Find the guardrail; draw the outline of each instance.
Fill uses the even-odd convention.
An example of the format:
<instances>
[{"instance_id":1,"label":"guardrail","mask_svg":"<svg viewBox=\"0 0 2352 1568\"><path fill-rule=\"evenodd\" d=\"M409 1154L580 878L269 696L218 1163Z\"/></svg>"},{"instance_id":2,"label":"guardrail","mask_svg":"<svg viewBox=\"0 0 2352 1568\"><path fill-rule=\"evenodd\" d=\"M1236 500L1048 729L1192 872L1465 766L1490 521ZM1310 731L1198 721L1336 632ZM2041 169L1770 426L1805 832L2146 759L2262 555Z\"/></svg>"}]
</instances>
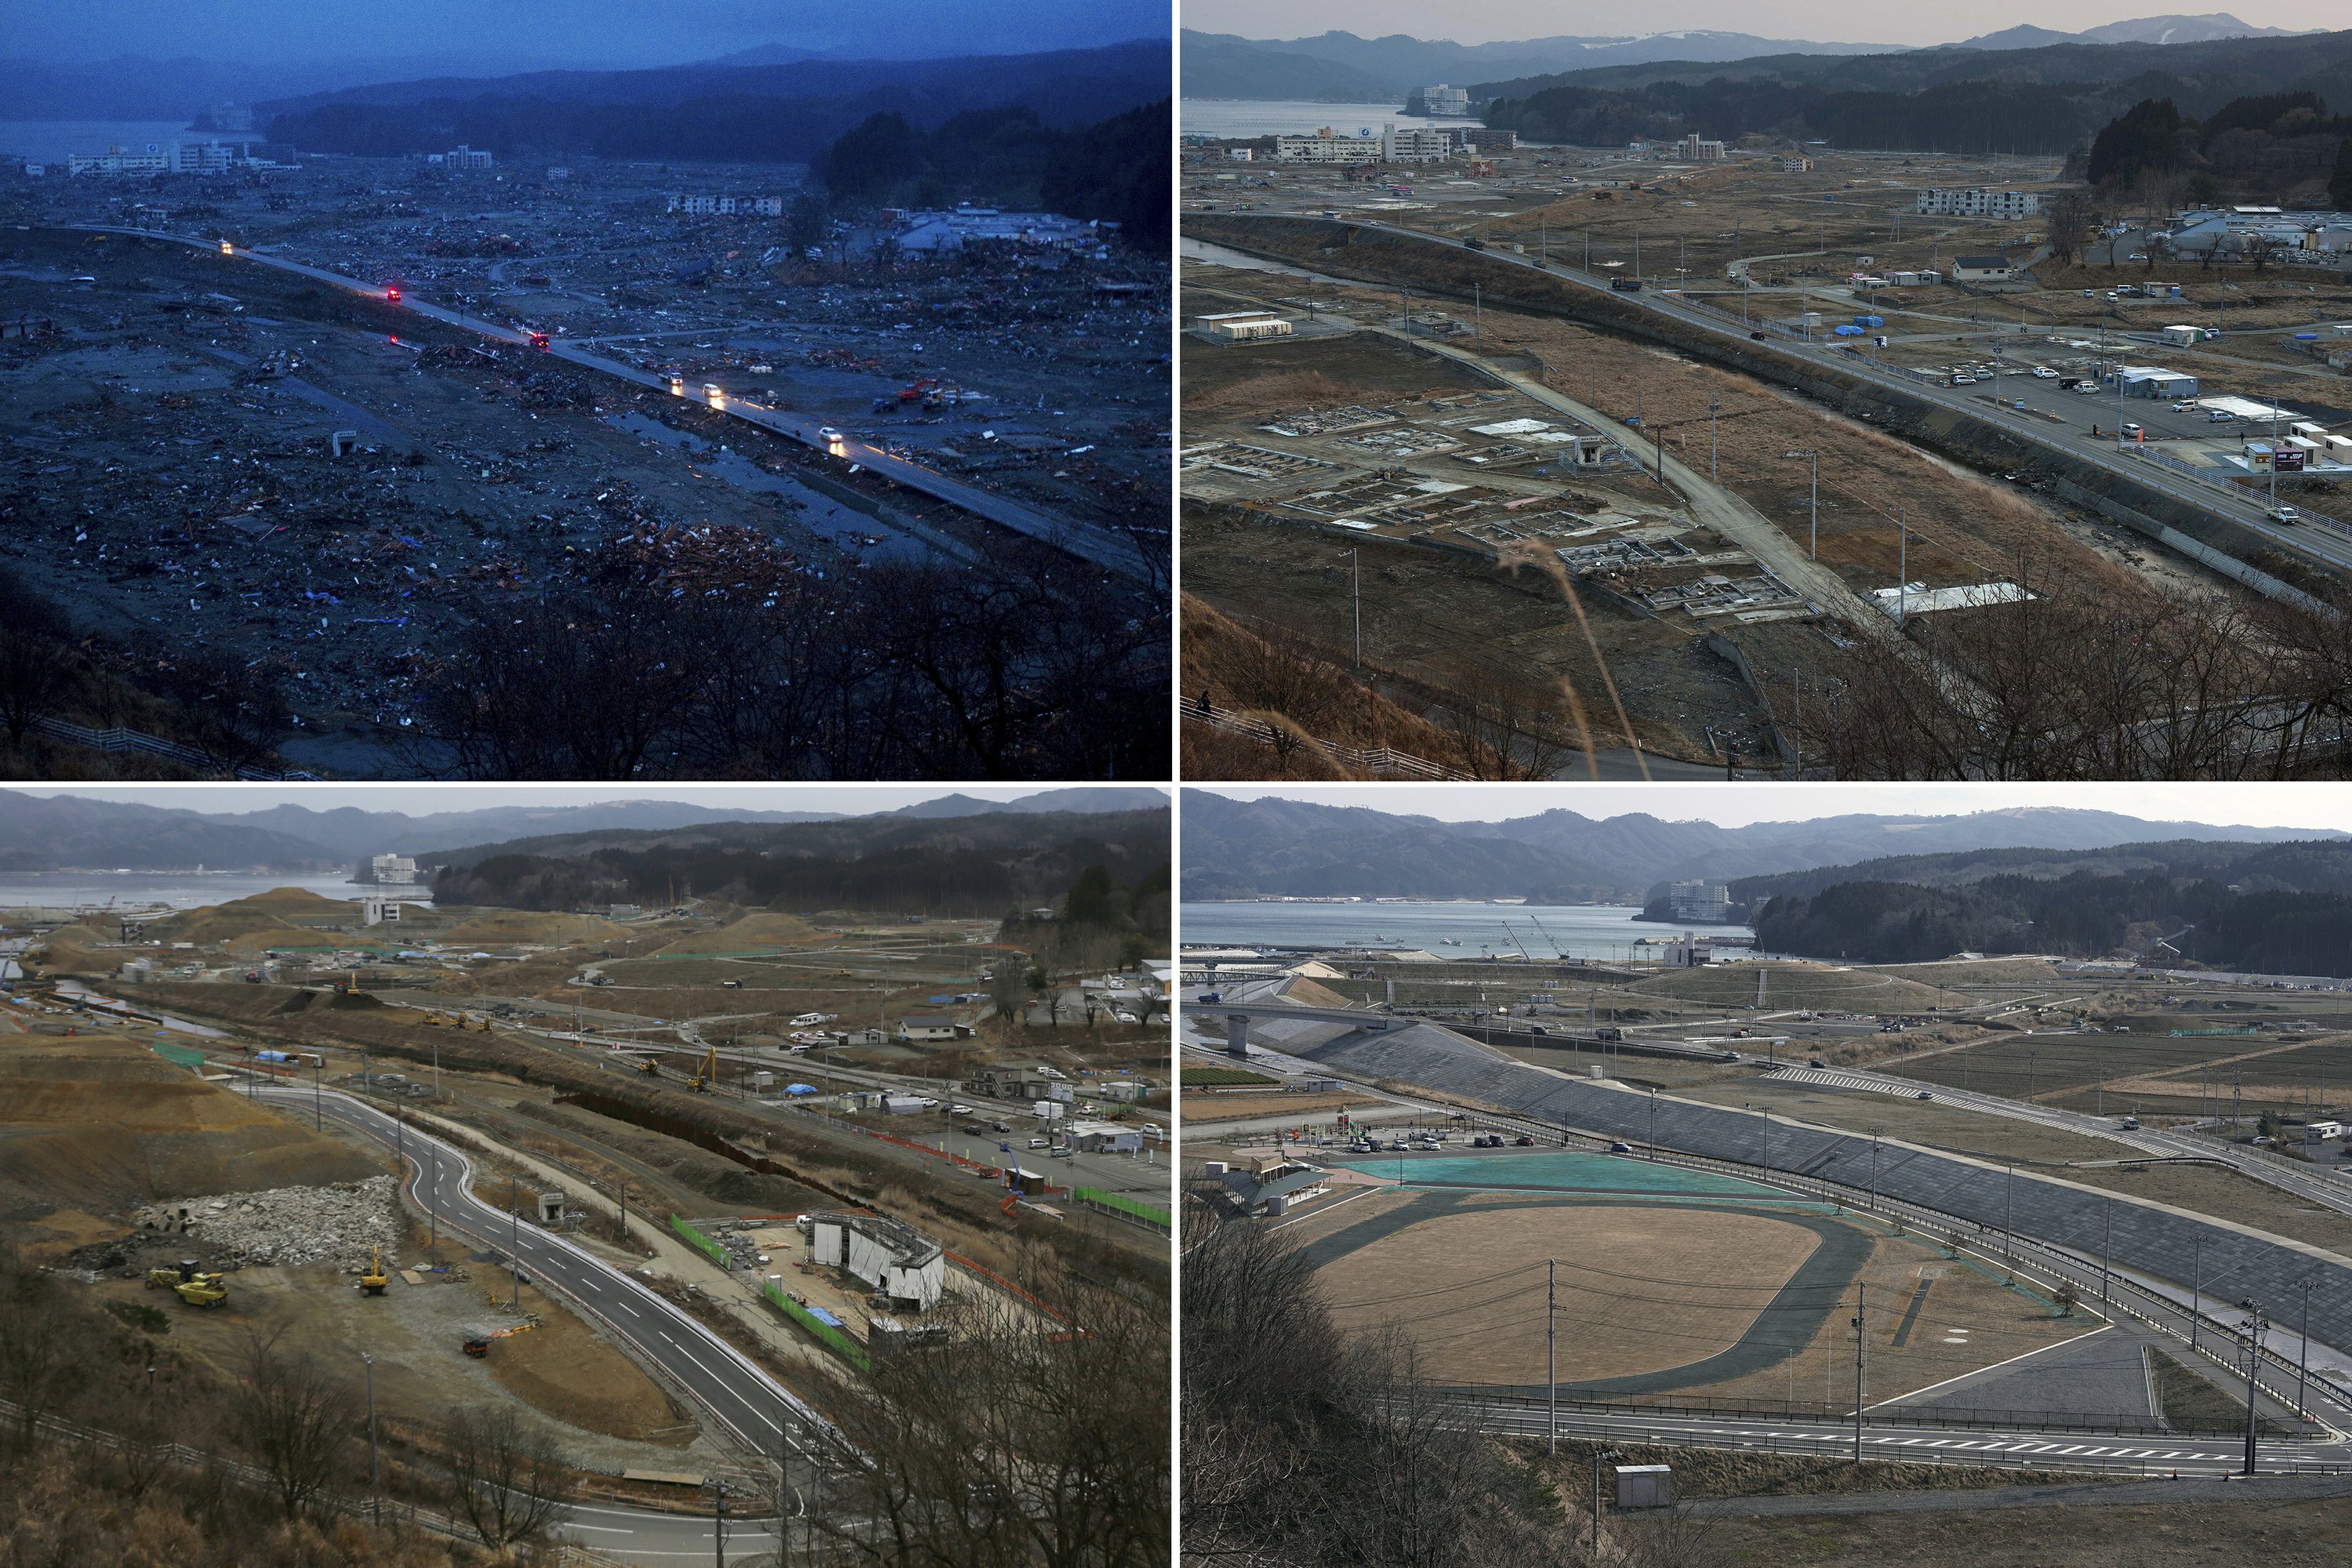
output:
<instances>
[{"instance_id":1,"label":"guardrail","mask_svg":"<svg viewBox=\"0 0 2352 1568\"><path fill-rule=\"evenodd\" d=\"M1389 747L1361 748L1306 736L1303 744L1347 767L1375 773L1390 773L1442 781L1471 781L1475 775ZM1194 702L1183 704L1183 721L1272 746L1286 733L1267 721L1228 710L1206 709Z\"/></svg>"},{"instance_id":2,"label":"guardrail","mask_svg":"<svg viewBox=\"0 0 2352 1568\"><path fill-rule=\"evenodd\" d=\"M2158 1418L2124 1413L2059 1413L1948 1407L1871 1407L1865 1418L1876 1426L2046 1432L2231 1439L2242 1437L2242 1428L2187 1428L2168 1425ZM1678 1404L1633 1401L1601 1402L1562 1398L1557 1405L1561 1412L1615 1415L1638 1414L1664 1419L1809 1420L1852 1424L1853 1407L1759 1400L1712 1400ZM1545 1397L1514 1389L1472 1384L1447 1388L1444 1393L1467 1402L1519 1406L1540 1412L1549 1408Z\"/></svg>"},{"instance_id":3,"label":"guardrail","mask_svg":"<svg viewBox=\"0 0 2352 1568\"><path fill-rule=\"evenodd\" d=\"M1088 1186L1076 1186L1071 1189L1071 1196L1075 1201L1111 1211L1166 1233L1172 1231L1172 1215L1168 1211L1108 1191Z\"/></svg>"},{"instance_id":4,"label":"guardrail","mask_svg":"<svg viewBox=\"0 0 2352 1568\"><path fill-rule=\"evenodd\" d=\"M220 771L217 761L196 748L123 727L97 729L43 715L33 720L27 727L32 732L64 742L110 754L139 753L157 756L194 767ZM317 775L302 772L281 773L242 767L233 770L231 776L244 782L315 782Z\"/></svg>"}]
</instances>

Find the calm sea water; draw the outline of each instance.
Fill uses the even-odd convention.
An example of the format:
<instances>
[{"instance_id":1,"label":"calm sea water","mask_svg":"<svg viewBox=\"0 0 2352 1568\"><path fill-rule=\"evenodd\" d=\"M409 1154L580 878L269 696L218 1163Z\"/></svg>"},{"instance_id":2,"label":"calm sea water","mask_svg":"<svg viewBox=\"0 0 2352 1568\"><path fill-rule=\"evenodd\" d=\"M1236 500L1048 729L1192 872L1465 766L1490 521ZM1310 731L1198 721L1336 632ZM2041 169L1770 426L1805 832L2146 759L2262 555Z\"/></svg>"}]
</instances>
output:
<instances>
[{"instance_id":1,"label":"calm sea water","mask_svg":"<svg viewBox=\"0 0 2352 1568\"><path fill-rule=\"evenodd\" d=\"M100 153L116 144L131 151L143 152L151 142L161 148L182 140L205 140L204 134L189 132L184 121L0 121L0 152L33 161L61 162L71 154Z\"/></svg>"},{"instance_id":2,"label":"calm sea water","mask_svg":"<svg viewBox=\"0 0 2352 1568\"><path fill-rule=\"evenodd\" d=\"M1234 100L1184 98L1180 105L1181 129L1183 133L1237 138L1281 134L1310 134L1327 126L1337 135L1376 134L1386 124L1421 127L1483 124L1475 118L1403 117L1402 100L1391 103L1333 103L1297 100Z\"/></svg>"},{"instance_id":3,"label":"calm sea water","mask_svg":"<svg viewBox=\"0 0 2352 1568\"><path fill-rule=\"evenodd\" d=\"M216 904L284 887L300 888L331 899L354 899L364 890L350 881L349 871L308 874L103 872L82 871L50 873L0 874L0 908L103 906L110 899L122 905L167 904L183 909ZM402 889L404 895L425 896L427 889Z\"/></svg>"},{"instance_id":4,"label":"calm sea water","mask_svg":"<svg viewBox=\"0 0 2352 1568\"><path fill-rule=\"evenodd\" d=\"M1295 947L1342 946L1351 942L1403 943L1445 957L1475 957L1482 951L1516 955L1521 943L1534 956L1622 960L1636 941L1671 936L1680 928L1636 921L1638 907L1502 905L1468 903L1332 904L1285 902L1184 903L1181 907L1182 942ZM1710 926L1708 934L1751 940L1753 932L1744 927Z\"/></svg>"}]
</instances>

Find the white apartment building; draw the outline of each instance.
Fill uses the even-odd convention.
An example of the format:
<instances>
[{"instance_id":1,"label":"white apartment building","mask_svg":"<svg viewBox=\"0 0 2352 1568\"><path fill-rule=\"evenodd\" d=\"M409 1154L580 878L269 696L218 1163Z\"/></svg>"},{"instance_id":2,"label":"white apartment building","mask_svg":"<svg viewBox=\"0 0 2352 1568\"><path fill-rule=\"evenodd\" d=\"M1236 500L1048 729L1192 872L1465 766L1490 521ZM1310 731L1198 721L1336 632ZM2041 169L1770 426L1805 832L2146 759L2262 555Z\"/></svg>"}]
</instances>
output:
<instances>
[{"instance_id":1,"label":"white apartment building","mask_svg":"<svg viewBox=\"0 0 2352 1568\"><path fill-rule=\"evenodd\" d=\"M1309 136L1280 136L1276 139L1276 162L1296 163L1361 163L1374 162L1381 157L1381 143L1373 138L1337 136L1327 127Z\"/></svg>"},{"instance_id":2,"label":"white apartment building","mask_svg":"<svg viewBox=\"0 0 2352 1568\"><path fill-rule=\"evenodd\" d=\"M1431 115L1460 116L1468 114L1469 100L1465 89L1443 84L1418 89L1424 110Z\"/></svg>"},{"instance_id":3,"label":"white apartment building","mask_svg":"<svg viewBox=\"0 0 2352 1568\"><path fill-rule=\"evenodd\" d=\"M1675 145L1675 155L1680 161L1696 163L1724 162L1727 157L1726 143L1720 141L1704 139L1695 132L1682 139Z\"/></svg>"},{"instance_id":4,"label":"white apartment building","mask_svg":"<svg viewBox=\"0 0 2352 1568\"><path fill-rule=\"evenodd\" d=\"M2017 219L2033 216L2039 212L2039 194L2010 190L1990 190L1983 188L1929 188L1919 191L1914 211L1926 215Z\"/></svg>"},{"instance_id":5,"label":"white apartment building","mask_svg":"<svg viewBox=\"0 0 2352 1568\"><path fill-rule=\"evenodd\" d=\"M1677 920L1721 921L1728 918L1730 900L1727 884L1688 879L1670 884L1669 892L1672 916Z\"/></svg>"},{"instance_id":6,"label":"white apartment building","mask_svg":"<svg viewBox=\"0 0 2352 1568\"><path fill-rule=\"evenodd\" d=\"M1380 141L1381 162L1397 163L1441 163L1450 158L1455 150L1453 133L1447 130L1415 127L1400 128L1392 124L1383 127Z\"/></svg>"}]
</instances>

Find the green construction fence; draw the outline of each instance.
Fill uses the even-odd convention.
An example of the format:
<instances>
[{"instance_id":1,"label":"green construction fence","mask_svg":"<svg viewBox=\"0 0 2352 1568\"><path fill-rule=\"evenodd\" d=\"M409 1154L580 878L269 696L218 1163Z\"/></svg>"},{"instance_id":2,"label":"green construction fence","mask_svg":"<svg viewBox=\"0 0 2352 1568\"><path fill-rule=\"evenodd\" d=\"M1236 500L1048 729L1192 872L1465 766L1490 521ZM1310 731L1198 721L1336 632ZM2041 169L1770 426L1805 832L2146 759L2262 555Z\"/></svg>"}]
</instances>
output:
<instances>
[{"instance_id":1,"label":"green construction fence","mask_svg":"<svg viewBox=\"0 0 2352 1568\"><path fill-rule=\"evenodd\" d=\"M867 1352L846 1333L815 1317L808 1309L794 1301L773 1282L762 1279L760 1286L765 1299L789 1320L863 1371L871 1371ZM731 1270L735 1263L726 1248L673 1213L668 1219L673 1231L710 1258L720 1268Z\"/></svg>"},{"instance_id":2,"label":"green construction fence","mask_svg":"<svg viewBox=\"0 0 2352 1568\"><path fill-rule=\"evenodd\" d=\"M1108 1191L1087 1186L1074 1186L1071 1193L1074 1200L1110 1209L1165 1230L1172 1230L1172 1217L1170 1212Z\"/></svg>"}]
</instances>

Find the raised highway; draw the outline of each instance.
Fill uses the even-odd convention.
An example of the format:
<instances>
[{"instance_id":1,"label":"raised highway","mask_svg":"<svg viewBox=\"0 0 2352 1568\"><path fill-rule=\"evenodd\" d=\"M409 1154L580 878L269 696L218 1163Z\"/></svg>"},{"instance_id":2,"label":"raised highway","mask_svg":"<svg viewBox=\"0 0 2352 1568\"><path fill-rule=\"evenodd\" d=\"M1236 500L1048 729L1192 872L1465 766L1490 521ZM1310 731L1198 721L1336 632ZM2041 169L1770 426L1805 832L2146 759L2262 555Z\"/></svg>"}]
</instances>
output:
<instances>
[{"instance_id":1,"label":"raised highway","mask_svg":"<svg viewBox=\"0 0 2352 1568\"><path fill-rule=\"evenodd\" d=\"M715 410L880 475L893 482L1045 543L1102 569L1150 585L1168 581L1168 564L1137 538L1062 519L964 482L865 442L851 439L820 423L722 391ZM181 246L299 275L510 346L530 348L531 340L526 332L407 295L393 301L388 289L319 268L215 240L137 228L106 226L68 226L76 231L115 234ZM548 353L609 376L667 394L670 384L661 377L557 339L548 342Z\"/></svg>"}]
</instances>

